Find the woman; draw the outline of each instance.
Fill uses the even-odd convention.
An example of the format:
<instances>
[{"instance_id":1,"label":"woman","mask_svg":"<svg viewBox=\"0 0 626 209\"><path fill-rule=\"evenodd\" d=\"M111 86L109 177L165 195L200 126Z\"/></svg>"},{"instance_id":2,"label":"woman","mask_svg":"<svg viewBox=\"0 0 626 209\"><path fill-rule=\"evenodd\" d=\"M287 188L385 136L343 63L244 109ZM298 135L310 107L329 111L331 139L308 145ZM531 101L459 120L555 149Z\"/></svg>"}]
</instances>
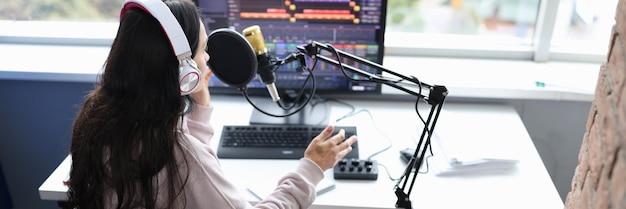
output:
<instances>
[{"instance_id":1,"label":"woman","mask_svg":"<svg viewBox=\"0 0 626 209\"><path fill-rule=\"evenodd\" d=\"M191 50L191 57L196 64L202 79L191 94L181 92L179 69L180 61L176 56L160 22L143 7L125 7L122 12L120 25L104 67L101 79L95 89L88 95L74 123L71 149L72 163L69 185L69 208L253 208L308 208L315 198L315 185L321 181L324 171L331 168L351 150L350 146L357 138L353 136L340 143L345 138L343 130L332 137L333 127L329 126L312 141L296 168L283 177L274 193L254 206L249 204L242 193L222 174L218 157L209 146L209 140L213 135L213 128L209 122L213 108L207 82L212 73L207 65L209 57L206 51L207 34L193 3L181 1L165 1L166 5L182 28ZM138 2L163 3L158 0L132 0Z\"/></svg>"}]
</instances>

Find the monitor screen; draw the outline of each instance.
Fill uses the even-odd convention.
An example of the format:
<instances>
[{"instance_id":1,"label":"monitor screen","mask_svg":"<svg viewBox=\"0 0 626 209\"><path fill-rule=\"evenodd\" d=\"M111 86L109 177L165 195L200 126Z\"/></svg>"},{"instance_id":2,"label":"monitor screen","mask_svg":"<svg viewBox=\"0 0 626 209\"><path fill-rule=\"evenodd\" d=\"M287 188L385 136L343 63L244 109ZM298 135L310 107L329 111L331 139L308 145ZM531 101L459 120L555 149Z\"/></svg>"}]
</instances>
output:
<instances>
[{"instance_id":1,"label":"monitor screen","mask_svg":"<svg viewBox=\"0 0 626 209\"><path fill-rule=\"evenodd\" d=\"M379 64L383 61L385 19L386 13L386 0L195 0L209 34L215 29L224 28L229 28L241 33L246 28L253 25L258 25L262 32L269 55L282 59L297 51L297 46L308 44L312 41L331 44L335 48ZM354 81L346 77L339 68L319 60L312 69L313 60L308 59L307 65L312 71L316 81L316 95L351 95L380 94L381 88L380 84L370 82ZM308 72L297 72L298 61L281 66L275 73L276 79L275 83L280 95L293 94L302 88ZM241 94L238 90L225 84L213 75L210 81L211 92L217 94ZM248 84L248 95L268 95L265 85L257 77ZM352 63L348 60L341 59L347 64L354 64L354 67L374 73L381 74L380 70ZM309 82L306 88L312 87Z\"/></svg>"}]
</instances>

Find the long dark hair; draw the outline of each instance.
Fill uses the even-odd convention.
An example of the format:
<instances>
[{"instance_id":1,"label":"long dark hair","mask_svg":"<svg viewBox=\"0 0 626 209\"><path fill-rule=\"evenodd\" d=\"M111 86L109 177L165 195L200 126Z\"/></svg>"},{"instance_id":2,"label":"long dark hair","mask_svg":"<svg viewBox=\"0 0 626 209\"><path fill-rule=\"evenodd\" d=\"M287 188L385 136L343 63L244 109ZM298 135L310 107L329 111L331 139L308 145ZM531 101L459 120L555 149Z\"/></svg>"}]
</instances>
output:
<instances>
[{"instance_id":1,"label":"long dark hair","mask_svg":"<svg viewBox=\"0 0 626 209\"><path fill-rule=\"evenodd\" d=\"M116 208L156 208L157 194L167 194L168 198L166 208L174 207L181 198L184 205L184 194L183 189L188 179L188 170L178 170L185 167L186 159L177 159L175 155L177 149L181 149L180 141L181 137L180 127L186 100L191 100L180 95L178 80L178 61L160 24L155 18L140 9L128 10L121 19L117 35L113 42L99 82L95 89L86 96L83 106L74 122L71 148L72 164L69 185L69 208L103 208L108 200L106 194L113 194L117 201ZM200 21L197 9L193 3L185 2L167 1L166 3L183 28L194 54L199 43ZM157 174L162 171L166 173L166 182L158 182ZM158 185L167 184L167 191L158 191Z\"/></svg>"}]
</instances>

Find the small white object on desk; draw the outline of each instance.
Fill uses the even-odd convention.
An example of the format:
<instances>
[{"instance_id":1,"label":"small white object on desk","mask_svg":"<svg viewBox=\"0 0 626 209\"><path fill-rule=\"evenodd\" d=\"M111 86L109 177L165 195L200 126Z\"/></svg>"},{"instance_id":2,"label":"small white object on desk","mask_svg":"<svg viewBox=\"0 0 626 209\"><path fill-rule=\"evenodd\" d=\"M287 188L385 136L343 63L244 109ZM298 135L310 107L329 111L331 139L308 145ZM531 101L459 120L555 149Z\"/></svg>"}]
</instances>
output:
<instances>
[{"instance_id":1,"label":"small white object on desk","mask_svg":"<svg viewBox=\"0 0 626 209\"><path fill-rule=\"evenodd\" d=\"M446 118L438 121L440 121L435 128L435 132L432 138L433 152L433 159L432 161L436 176L465 175L496 174L506 172L515 167L519 160L513 153L507 152L501 152L501 146L505 146L506 140L502 140L507 136L499 136L494 137L488 134L483 134L484 131L493 131L494 127L484 127L479 120L475 123L469 123L452 112L444 111L441 116Z\"/></svg>"}]
</instances>

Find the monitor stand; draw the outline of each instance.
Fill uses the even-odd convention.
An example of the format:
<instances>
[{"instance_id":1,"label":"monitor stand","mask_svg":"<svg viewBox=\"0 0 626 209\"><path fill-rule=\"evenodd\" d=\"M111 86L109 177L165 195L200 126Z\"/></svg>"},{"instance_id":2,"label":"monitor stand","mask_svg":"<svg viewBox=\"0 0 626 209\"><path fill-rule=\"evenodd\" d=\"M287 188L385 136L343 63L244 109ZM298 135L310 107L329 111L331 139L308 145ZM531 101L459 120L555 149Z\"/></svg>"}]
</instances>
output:
<instances>
[{"instance_id":1,"label":"monitor stand","mask_svg":"<svg viewBox=\"0 0 626 209\"><path fill-rule=\"evenodd\" d=\"M310 125L327 125L329 120L329 114L330 110L324 102L317 102L313 97L310 102L302 109L294 114L286 117L278 117L270 116L261 112L254 108L250 118L250 124L287 124ZM294 99L284 95L281 95L281 100L287 106L295 105L291 109L287 110L282 109L275 102L268 98L252 98L251 101L263 111L276 115L285 115L294 112L306 102L306 97L294 104ZM315 106L311 104L315 102Z\"/></svg>"}]
</instances>

